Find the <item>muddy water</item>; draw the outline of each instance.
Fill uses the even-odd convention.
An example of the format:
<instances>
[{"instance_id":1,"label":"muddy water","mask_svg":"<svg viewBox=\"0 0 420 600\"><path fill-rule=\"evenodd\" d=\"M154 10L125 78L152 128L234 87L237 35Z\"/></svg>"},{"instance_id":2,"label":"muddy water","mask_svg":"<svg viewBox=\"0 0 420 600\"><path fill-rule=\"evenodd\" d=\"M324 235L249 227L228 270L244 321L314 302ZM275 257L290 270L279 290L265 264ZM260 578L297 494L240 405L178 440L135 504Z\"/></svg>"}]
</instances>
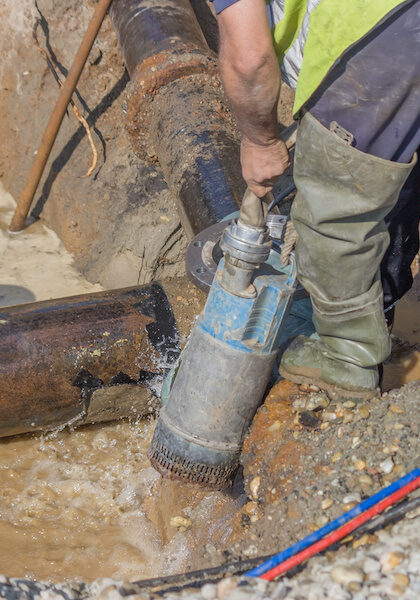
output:
<instances>
[{"instance_id":1,"label":"muddy water","mask_svg":"<svg viewBox=\"0 0 420 600\"><path fill-rule=\"evenodd\" d=\"M146 456L153 429L153 422L134 424L121 423L87 427L72 432L64 431L37 437L23 437L0 441L0 572L12 576L58 581L77 578L89 581L99 576L133 580L178 572L199 566L206 543L216 547L224 546L231 532L230 521L242 502L219 492L209 492L196 487L165 481L151 468ZM172 516L183 516L191 519L191 526L185 533L169 525Z\"/></svg>"},{"instance_id":2,"label":"muddy water","mask_svg":"<svg viewBox=\"0 0 420 600\"><path fill-rule=\"evenodd\" d=\"M397 307L393 334L406 343L403 344L393 352L391 359L384 366L383 390L387 391L395 388L400 387L406 383L420 379L420 352L418 349L420 346L420 303L417 299L415 293L409 293L398 303Z\"/></svg>"}]
</instances>

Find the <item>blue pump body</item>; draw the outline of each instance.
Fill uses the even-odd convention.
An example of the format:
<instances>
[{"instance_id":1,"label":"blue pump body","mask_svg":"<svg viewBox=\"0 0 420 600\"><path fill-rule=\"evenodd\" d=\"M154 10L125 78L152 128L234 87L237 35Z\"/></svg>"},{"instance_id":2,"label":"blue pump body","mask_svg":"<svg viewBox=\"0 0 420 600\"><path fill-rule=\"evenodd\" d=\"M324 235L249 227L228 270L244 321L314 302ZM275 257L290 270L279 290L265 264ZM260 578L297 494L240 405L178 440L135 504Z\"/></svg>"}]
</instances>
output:
<instances>
[{"instance_id":1,"label":"blue pump body","mask_svg":"<svg viewBox=\"0 0 420 600\"><path fill-rule=\"evenodd\" d=\"M198 319L195 327L201 327L205 332L221 342L237 350L249 353L271 354L278 347L284 321L288 312L295 286L295 276L277 270L267 262L256 270L252 283L256 291L255 298L246 298L237 296L224 289L221 283L221 273L224 267L224 258L219 264L205 307Z\"/></svg>"}]
</instances>

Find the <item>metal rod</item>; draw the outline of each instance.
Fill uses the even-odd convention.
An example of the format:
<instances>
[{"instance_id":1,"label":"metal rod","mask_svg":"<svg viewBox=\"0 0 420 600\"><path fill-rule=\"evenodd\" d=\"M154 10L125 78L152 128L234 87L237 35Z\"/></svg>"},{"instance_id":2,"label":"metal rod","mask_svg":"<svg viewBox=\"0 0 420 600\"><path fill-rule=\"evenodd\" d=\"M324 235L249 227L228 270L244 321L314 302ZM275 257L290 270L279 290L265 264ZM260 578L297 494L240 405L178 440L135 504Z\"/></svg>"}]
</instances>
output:
<instances>
[{"instance_id":1,"label":"metal rod","mask_svg":"<svg viewBox=\"0 0 420 600\"><path fill-rule=\"evenodd\" d=\"M9 232L17 232L23 229L32 201L62 122L72 95L80 77L90 51L112 0L99 0L92 18L72 64L46 128L33 163L17 205L13 218L9 227Z\"/></svg>"}]
</instances>

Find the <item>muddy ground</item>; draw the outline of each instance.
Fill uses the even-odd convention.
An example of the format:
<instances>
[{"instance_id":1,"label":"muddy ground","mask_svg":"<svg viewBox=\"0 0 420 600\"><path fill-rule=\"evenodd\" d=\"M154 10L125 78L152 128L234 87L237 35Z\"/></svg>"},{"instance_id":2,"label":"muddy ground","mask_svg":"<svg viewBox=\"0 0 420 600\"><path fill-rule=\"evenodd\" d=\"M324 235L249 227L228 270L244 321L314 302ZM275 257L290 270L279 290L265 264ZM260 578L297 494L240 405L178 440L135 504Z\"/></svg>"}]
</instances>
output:
<instances>
[{"instance_id":1,"label":"muddy ground","mask_svg":"<svg viewBox=\"0 0 420 600\"><path fill-rule=\"evenodd\" d=\"M111 288L182 274L186 242L173 201L158 166L143 162L133 154L122 121L124 94L128 80L109 19L106 19L79 85L78 105L90 124L99 154L97 166L91 177L84 177L92 159L87 137L71 112L65 119L36 199L33 214L41 219L29 227L18 243L1 236L2 265L4 304L93 289L89 282ZM168 508L148 512L161 540L169 544L180 534L169 522L176 513L193 521L179 543L195 548L190 563L174 562L184 569L212 566L272 552L292 543L419 464L418 382L389 392L368 406L331 405L325 396L282 383L273 389L255 419L243 453L244 489L239 480L234 514L217 514L215 501L209 527L222 524L226 533L209 540L201 535L206 530L205 507L194 524L194 502L172 488L168 500L162 501L162 489L155 506ZM31 36L34 20L41 19L39 38L44 45L48 39L61 72L68 68L93 9L94 2L38 0L38 10L31 0L3 0L0 7L3 35L0 41L0 178L6 190L17 198L57 94L57 87ZM419 515L408 521L358 542L352 539L345 548L311 561L309 568L285 583L269 588L236 587L237 581L191 593L200 598L244 600L248 597L309 598L416 598L420 592ZM414 290L398 305L394 337L394 354L385 369L385 387L388 391L420 378L420 279L417 269ZM39 248L46 240L48 253L61 256L70 268L61 278L60 266L49 266L52 284L47 293L33 272L45 267L44 256L31 257L25 275L19 265L27 263L33 244ZM68 597L119 598L119 585L112 582L99 582L86 589L68 587ZM332 566L354 565L354 573L340 582L331 577ZM188 288L181 290L179 300L187 309L198 306ZM281 118L286 125L290 117L291 95L286 89ZM4 215L9 219L14 201L4 194ZM383 567L385 554L397 553L393 568ZM0 577L0 595L7 593L8 581ZM45 223L51 226L58 238L43 228ZM141 579L144 575L130 572L130 579ZM79 279L75 267L89 280ZM44 590L43 600L55 596ZM74 258L65 253L59 239ZM123 560L131 560L129 550ZM26 597L24 586L19 597ZM107 456L106 444L100 448Z\"/></svg>"}]
</instances>

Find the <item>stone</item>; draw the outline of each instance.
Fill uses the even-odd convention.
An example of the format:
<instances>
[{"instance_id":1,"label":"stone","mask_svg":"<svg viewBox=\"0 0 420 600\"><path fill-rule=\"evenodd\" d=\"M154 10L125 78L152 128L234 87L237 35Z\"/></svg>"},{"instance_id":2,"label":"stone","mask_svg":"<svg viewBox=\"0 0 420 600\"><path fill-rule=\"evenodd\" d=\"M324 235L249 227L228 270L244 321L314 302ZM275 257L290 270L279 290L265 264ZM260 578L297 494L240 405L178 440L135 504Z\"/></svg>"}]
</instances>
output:
<instances>
[{"instance_id":1,"label":"stone","mask_svg":"<svg viewBox=\"0 0 420 600\"><path fill-rule=\"evenodd\" d=\"M191 519L187 517L179 516L175 516L170 518L170 526L175 528L182 532L184 532L191 527L192 523Z\"/></svg>"},{"instance_id":2,"label":"stone","mask_svg":"<svg viewBox=\"0 0 420 600\"><path fill-rule=\"evenodd\" d=\"M249 587L238 587L232 591L231 592L228 596L229 600L249 600L253 597L255 600L255 595L253 589Z\"/></svg>"},{"instance_id":3,"label":"stone","mask_svg":"<svg viewBox=\"0 0 420 600\"><path fill-rule=\"evenodd\" d=\"M347 424L353 421L354 419L354 413L348 410L344 410L346 411L343 411L343 423L346 424Z\"/></svg>"},{"instance_id":4,"label":"stone","mask_svg":"<svg viewBox=\"0 0 420 600\"><path fill-rule=\"evenodd\" d=\"M256 502L249 502L243 506L242 511L250 517L250 521L253 523L257 522L263 516L263 512Z\"/></svg>"},{"instance_id":5,"label":"stone","mask_svg":"<svg viewBox=\"0 0 420 600\"><path fill-rule=\"evenodd\" d=\"M352 401L347 401L343 403L343 407L348 409L352 409L356 407L356 403Z\"/></svg>"},{"instance_id":6,"label":"stone","mask_svg":"<svg viewBox=\"0 0 420 600\"><path fill-rule=\"evenodd\" d=\"M341 459L343 455L342 452L337 452L332 456L331 460L333 463L337 462Z\"/></svg>"},{"instance_id":7,"label":"stone","mask_svg":"<svg viewBox=\"0 0 420 600\"><path fill-rule=\"evenodd\" d=\"M358 566L348 564L350 565L337 565L331 569L330 576L333 581L342 585L348 586L352 582L361 584L364 579L364 573L362 569Z\"/></svg>"},{"instance_id":8,"label":"stone","mask_svg":"<svg viewBox=\"0 0 420 600\"><path fill-rule=\"evenodd\" d=\"M326 510L333 506L334 502L331 498L326 498L322 501L321 506L322 510Z\"/></svg>"},{"instance_id":9,"label":"stone","mask_svg":"<svg viewBox=\"0 0 420 600\"><path fill-rule=\"evenodd\" d=\"M257 545L251 544L244 550L243 549L243 554L248 557L253 557L257 555L258 554L258 550L256 546Z\"/></svg>"},{"instance_id":10,"label":"stone","mask_svg":"<svg viewBox=\"0 0 420 600\"><path fill-rule=\"evenodd\" d=\"M394 465L393 459L390 455L389 457L380 463L379 466L380 471L385 474L389 474L393 471Z\"/></svg>"},{"instance_id":11,"label":"stone","mask_svg":"<svg viewBox=\"0 0 420 600\"><path fill-rule=\"evenodd\" d=\"M342 499L342 503L344 504L348 504L353 502L360 503L361 501L361 497L360 493L356 492L354 492L347 495Z\"/></svg>"},{"instance_id":12,"label":"stone","mask_svg":"<svg viewBox=\"0 0 420 600\"><path fill-rule=\"evenodd\" d=\"M355 469L361 471L359 470L364 470L366 467L366 463L364 460L360 459L354 463Z\"/></svg>"},{"instance_id":13,"label":"stone","mask_svg":"<svg viewBox=\"0 0 420 600\"><path fill-rule=\"evenodd\" d=\"M255 476L250 483L250 490L251 494L254 499L254 500L258 500L258 493L261 481L261 480L260 476Z\"/></svg>"},{"instance_id":14,"label":"stone","mask_svg":"<svg viewBox=\"0 0 420 600\"><path fill-rule=\"evenodd\" d=\"M359 419L365 419L369 418L370 414L368 407L364 406L360 406L357 411L357 415Z\"/></svg>"},{"instance_id":15,"label":"stone","mask_svg":"<svg viewBox=\"0 0 420 600\"><path fill-rule=\"evenodd\" d=\"M389 573L395 568L403 561L405 557L402 552L389 552L382 555L380 559L383 574Z\"/></svg>"},{"instance_id":16,"label":"stone","mask_svg":"<svg viewBox=\"0 0 420 600\"><path fill-rule=\"evenodd\" d=\"M205 600L214 600L217 596L217 591L216 586L217 585L208 583L204 585L201 589L201 595L204 599Z\"/></svg>"},{"instance_id":17,"label":"stone","mask_svg":"<svg viewBox=\"0 0 420 600\"><path fill-rule=\"evenodd\" d=\"M317 395L312 395L309 399L306 405L306 410L312 411L316 409L322 408L326 408L329 406L330 402L326 396L322 394L315 394Z\"/></svg>"},{"instance_id":18,"label":"stone","mask_svg":"<svg viewBox=\"0 0 420 600\"><path fill-rule=\"evenodd\" d=\"M324 412L322 415L322 419L325 421L330 422L335 421L337 418L337 414L334 412Z\"/></svg>"},{"instance_id":19,"label":"stone","mask_svg":"<svg viewBox=\"0 0 420 600\"><path fill-rule=\"evenodd\" d=\"M400 405L393 403L388 407L388 411L392 413L399 414L404 414L404 410Z\"/></svg>"},{"instance_id":20,"label":"stone","mask_svg":"<svg viewBox=\"0 0 420 600\"><path fill-rule=\"evenodd\" d=\"M363 569L365 573L369 574L378 573L381 569L381 565L380 561L373 557L367 556L364 560L363 565Z\"/></svg>"},{"instance_id":21,"label":"stone","mask_svg":"<svg viewBox=\"0 0 420 600\"><path fill-rule=\"evenodd\" d=\"M360 476L359 481L361 485L370 486L371 486L375 483L374 482L373 478L366 474L364 474Z\"/></svg>"},{"instance_id":22,"label":"stone","mask_svg":"<svg viewBox=\"0 0 420 600\"><path fill-rule=\"evenodd\" d=\"M378 541L378 537L374 534L364 534L359 538L354 541L352 545L353 548L356 549L361 546L369 545L377 542Z\"/></svg>"},{"instance_id":23,"label":"stone","mask_svg":"<svg viewBox=\"0 0 420 600\"><path fill-rule=\"evenodd\" d=\"M398 585L399 587L403 588L407 587L410 582L410 580L409 576L403 573L394 573L393 576L394 583Z\"/></svg>"},{"instance_id":24,"label":"stone","mask_svg":"<svg viewBox=\"0 0 420 600\"><path fill-rule=\"evenodd\" d=\"M322 527L327 524L329 520L327 516L325 515L321 515L321 516L317 518L316 523L319 526L317 527Z\"/></svg>"},{"instance_id":25,"label":"stone","mask_svg":"<svg viewBox=\"0 0 420 600\"><path fill-rule=\"evenodd\" d=\"M216 584L216 595L219 600L225 600L230 594L233 590L237 588L237 578L233 577L229 577L223 579Z\"/></svg>"}]
</instances>

